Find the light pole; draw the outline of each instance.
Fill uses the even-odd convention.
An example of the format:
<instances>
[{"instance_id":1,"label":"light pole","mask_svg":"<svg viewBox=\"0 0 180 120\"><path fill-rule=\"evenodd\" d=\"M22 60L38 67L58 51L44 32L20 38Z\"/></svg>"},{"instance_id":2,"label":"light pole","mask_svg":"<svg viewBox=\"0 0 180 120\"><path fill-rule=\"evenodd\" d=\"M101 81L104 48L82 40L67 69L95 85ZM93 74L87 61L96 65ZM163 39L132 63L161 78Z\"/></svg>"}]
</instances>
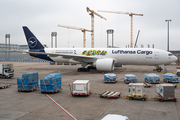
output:
<instances>
[{"instance_id":1,"label":"light pole","mask_svg":"<svg viewBox=\"0 0 180 120\"><path fill-rule=\"evenodd\" d=\"M167 51L169 51L169 22L171 22L171 19L167 20L164 21L168 23L168 27L167 25L168 28L167 33Z\"/></svg>"}]
</instances>

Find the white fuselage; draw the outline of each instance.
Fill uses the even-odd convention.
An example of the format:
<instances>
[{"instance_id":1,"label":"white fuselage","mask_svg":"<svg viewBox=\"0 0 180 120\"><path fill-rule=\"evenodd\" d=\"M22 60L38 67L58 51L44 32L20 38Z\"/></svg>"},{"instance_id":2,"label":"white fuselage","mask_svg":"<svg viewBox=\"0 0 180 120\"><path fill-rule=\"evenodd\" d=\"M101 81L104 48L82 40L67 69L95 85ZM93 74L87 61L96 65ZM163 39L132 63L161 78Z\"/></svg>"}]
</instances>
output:
<instances>
[{"instance_id":1,"label":"white fuselage","mask_svg":"<svg viewBox=\"0 0 180 120\"><path fill-rule=\"evenodd\" d=\"M47 53L62 54L77 56L86 56L95 57L99 59L107 58L111 58L115 60L115 66L122 65L160 65L170 63L176 61L177 59L172 53L162 50L150 48L45 48L45 52ZM73 59L69 57L55 56L49 56L53 61L58 62L72 62L81 63L80 61L73 58ZM84 58L80 58L85 62L93 62L93 60L91 60ZM82 53L84 52L85 54Z\"/></svg>"}]
</instances>

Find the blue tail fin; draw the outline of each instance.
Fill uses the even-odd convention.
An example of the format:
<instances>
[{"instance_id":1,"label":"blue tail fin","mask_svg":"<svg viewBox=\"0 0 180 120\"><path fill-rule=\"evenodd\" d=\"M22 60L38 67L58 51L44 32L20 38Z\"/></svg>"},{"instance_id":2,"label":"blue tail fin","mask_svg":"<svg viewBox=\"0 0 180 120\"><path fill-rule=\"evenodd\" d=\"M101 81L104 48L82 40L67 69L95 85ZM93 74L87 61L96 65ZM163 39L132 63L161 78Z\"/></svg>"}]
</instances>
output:
<instances>
[{"instance_id":1,"label":"blue tail fin","mask_svg":"<svg viewBox=\"0 0 180 120\"><path fill-rule=\"evenodd\" d=\"M27 42L30 50L33 49L44 49L44 47L39 41L28 28L29 27L23 26L24 33L26 37Z\"/></svg>"}]
</instances>

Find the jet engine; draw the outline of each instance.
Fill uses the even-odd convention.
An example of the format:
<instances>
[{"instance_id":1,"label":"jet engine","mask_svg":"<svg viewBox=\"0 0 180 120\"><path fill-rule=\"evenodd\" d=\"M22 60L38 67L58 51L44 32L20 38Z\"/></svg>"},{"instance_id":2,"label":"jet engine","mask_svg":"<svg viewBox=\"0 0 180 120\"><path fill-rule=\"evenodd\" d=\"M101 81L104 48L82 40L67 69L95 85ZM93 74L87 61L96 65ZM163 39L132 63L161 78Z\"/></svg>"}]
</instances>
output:
<instances>
[{"instance_id":1,"label":"jet engine","mask_svg":"<svg viewBox=\"0 0 180 120\"><path fill-rule=\"evenodd\" d=\"M114 70L114 60L109 58L110 59L106 58L108 59L97 59L96 62L93 63L93 67L96 67L97 70L106 71L110 71Z\"/></svg>"}]
</instances>

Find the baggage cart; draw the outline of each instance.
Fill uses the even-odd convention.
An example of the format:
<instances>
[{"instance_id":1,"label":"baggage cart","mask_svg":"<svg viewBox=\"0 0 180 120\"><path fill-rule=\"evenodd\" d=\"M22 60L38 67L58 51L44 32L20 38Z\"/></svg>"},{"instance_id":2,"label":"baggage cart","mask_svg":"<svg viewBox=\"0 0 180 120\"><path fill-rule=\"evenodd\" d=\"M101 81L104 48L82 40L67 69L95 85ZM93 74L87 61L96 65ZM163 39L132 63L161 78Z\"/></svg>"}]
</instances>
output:
<instances>
[{"instance_id":1,"label":"baggage cart","mask_svg":"<svg viewBox=\"0 0 180 120\"><path fill-rule=\"evenodd\" d=\"M121 94L120 92L108 91L103 91L100 95L99 93L100 97L101 98L119 98Z\"/></svg>"},{"instance_id":2,"label":"baggage cart","mask_svg":"<svg viewBox=\"0 0 180 120\"><path fill-rule=\"evenodd\" d=\"M140 100L145 101L146 100L148 96L146 95L140 96L142 95L134 95L134 96L130 94L129 95L124 97L129 98L129 100L138 99L142 99Z\"/></svg>"}]
</instances>

